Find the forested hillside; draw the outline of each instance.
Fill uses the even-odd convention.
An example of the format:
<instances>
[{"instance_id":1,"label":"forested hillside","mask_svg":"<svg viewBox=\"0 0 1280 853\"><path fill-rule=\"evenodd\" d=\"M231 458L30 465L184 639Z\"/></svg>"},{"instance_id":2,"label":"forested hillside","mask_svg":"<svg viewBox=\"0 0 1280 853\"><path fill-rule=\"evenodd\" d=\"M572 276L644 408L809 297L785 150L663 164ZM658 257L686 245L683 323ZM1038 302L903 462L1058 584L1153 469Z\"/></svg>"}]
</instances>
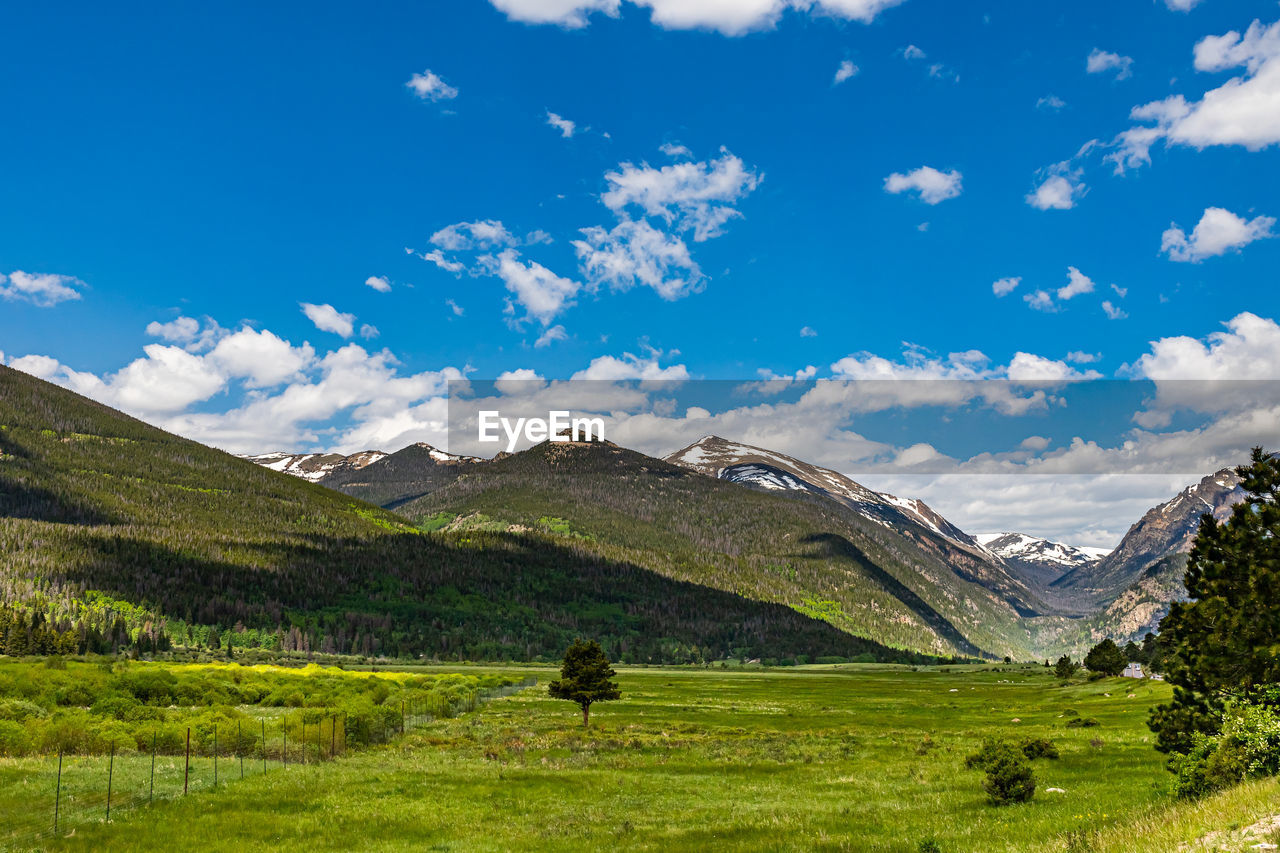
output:
<instances>
[{"instance_id":1,"label":"forested hillside","mask_svg":"<svg viewBox=\"0 0 1280 853\"><path fill-rule=\"evenodd\" d=\"M933 549L856 513L826 497L801 491L765 492L717 479L609 444L543 444L521 453L470 468L455 481L397 510L417 521L450 530L522 528L556 533L608 558L645 566L670 578L717 587L752 599L779 603L823 619L844 630L893 645L939 654L1028 654L1028 632L1015 607L998 594L964 578Z\"/></svg>"},{"instance_id":2,"label":"forested hillside","mask_svg":"<svg viewBox=\"0 0 1280 853\"><path fill-rule=\"evenodd\" d=\"M521 659L557 655L576 634L598 637L620 660L686 660L698 656L911 658L787 608L675 580L535 533L473 532L425 534L392 513L167 433L25 374L0 366L0 586L12 626L21 613L22 644L64 642L71 633L78 651L132 646L143 652L169 645L262 646L292 650L472 659Z\"/></svg>"}]
</instances>

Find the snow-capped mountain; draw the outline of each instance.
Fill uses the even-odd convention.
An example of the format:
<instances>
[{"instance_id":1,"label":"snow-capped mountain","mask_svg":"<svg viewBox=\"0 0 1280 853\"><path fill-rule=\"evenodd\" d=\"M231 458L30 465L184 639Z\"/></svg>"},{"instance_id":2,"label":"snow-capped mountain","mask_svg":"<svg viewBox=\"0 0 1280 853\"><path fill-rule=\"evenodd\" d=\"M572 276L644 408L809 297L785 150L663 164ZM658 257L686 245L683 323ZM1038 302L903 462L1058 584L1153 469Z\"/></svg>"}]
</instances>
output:
<instances>
[{"instance_id":1,"label":"snow-capped mountain","mask_svg":"<svg viewBox=\"0 0 1280 853\"><path fill-rule=\"evenodd\" d=\"M1071 570L1092 565L1110 552L1106 549L1073 546L1019 533L986 533L976 535L975 539L1010 565L1020 569L1028 577L1040 585L1047 585Z\"/></svg>"},{"instance_id":2,"label":"snow-capped mountain","mask_svg":"<svg viewBox=\"0 0 1280 853\"><path fill-rule=\"evenodd\" d=\"M1208 513L1220 522L1229 517L1233 507L1244 499L1245 494L1234 468L1225 468L1184 489L1171 499L1151 509L1131 527L1115 550L1094 565L1074 569L1055 582L1055 586L1078 590L1090 594L1112 597L1137 580L1147 568L1166 557L1188 552L1195 538L1201 516Z\"/></svg>"},{"instance_id":3,"label":"snow-capped mountain","mask_svg":"<svg viewBox=\"0 0 1280 853\"><path fill-rule=\"evenodd\" d=\"M313 482L317 482L337 470L358 470L387 456L383 451L368 450L347 456L335 453L323 454L319 453L292 454L284 452L276 452L253 455L242 455L241 457L270 469L290 474Z\"/></svg>"},{"instance_id":4,"label":"snow-capped mountain","mask_svg":"<svg viewBox=\"0 0 1280 853\"><path fill-rule=\"evenodd\" d=\"M965 549L986 558L998 558L975 538L961 530L922 501L874 491L835 471L798 460L787 455L731 441L715 436L705 436L690 446L669 455L664 460L717 478L773 490L801 490L821 493L836 499L868 519L887 527L898 525L905 521L920 526Z\"/></svg>"}]
</instances>

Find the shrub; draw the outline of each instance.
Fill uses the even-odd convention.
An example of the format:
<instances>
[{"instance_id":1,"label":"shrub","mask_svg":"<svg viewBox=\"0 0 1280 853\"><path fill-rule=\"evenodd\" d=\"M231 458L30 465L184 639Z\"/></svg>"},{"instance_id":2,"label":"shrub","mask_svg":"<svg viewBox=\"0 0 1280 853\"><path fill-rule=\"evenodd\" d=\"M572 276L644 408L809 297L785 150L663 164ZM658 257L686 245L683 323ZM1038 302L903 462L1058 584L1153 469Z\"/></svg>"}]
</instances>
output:
<instances>
[{"instance_id":1,"label":"shrub","mask_svg":"<svg viewBox=\"0 0 1280 853\"><path fill-rule=\"evenodd\" d=\"M987 776L983 783L990 802L994 805L1003 805L1029 801L1033 796L1036 788L1034 774L1028 761L1021 754L1010 752L995 757L986 767Z\"/></svg>"},{"instance_id":2,"label":"shrub","mask_svg":"<svg viewBox=\"0 0 1280 853\"><path fill-rule=\"evenodd\" d=\"M1245 774L1245 757L1236 744L1223 744L1219 738L1195 733L1192 748L1186 755L1176 756L1171 760L1171 768L1175 774L1173 787L1176 795L1183 798L1194 798L1234 785L1243 779Z\"/></svg>"},{"instance_id":3,"label":"shrub","mask_svg":"<svg viewBox=\"0 0 1280 853\"><path fill-rule=\"evenodd\" d=\"M32 738L25 728L18 723L8 720L0 720L0 755L10 757L20 757L29 753L32 746Z\"/></svg>"},{"instance_id":4,"label":"shrub","mask_svg":"<svg viewBox=\"0 0 1280 853\"><path fill-rule=\"evenodd\" d=\"M930 838L921 840L917 847L917 853L941 853L941 847L935 839Z\"/></svg>"},{"instance_id":5,"label":"shrub","mask_svg":"<svg viewBox=\"0 0 1280 853\"><path fill-rule=\"evenodd\" d=\"M1099 721L1094 718L1086 718L1078 717L1069 720L1066 724L1066 728L1083 728L1096 727L1100 725Z\"/></svg>"},{"instance_id":6,"label":"shrub","mask_svg":"<svg viewBox=\"0 0 1280 853\"><path fill-rule=\"evenodd\" d=\"M1010 742L996 738L986 738L978 751L966 757L965 762L965 767L970 770L977 769L986 770L1000 759L1016 759L1023 756L1019 750Z\"/></svg>"},{"instance_id":7,"label":"shrub","mask_svg":"<svg viewBox=\"0 0 1280 853\"><path fill-rule=\"evenodd\" d=\"M1027 738L1021 742L1021 749L1026 758L1032 760L1041 758L1052 759L1058 759L1060 755L1058 748L1052 741L1036 738Z\"/></svg>"}]
</instances>

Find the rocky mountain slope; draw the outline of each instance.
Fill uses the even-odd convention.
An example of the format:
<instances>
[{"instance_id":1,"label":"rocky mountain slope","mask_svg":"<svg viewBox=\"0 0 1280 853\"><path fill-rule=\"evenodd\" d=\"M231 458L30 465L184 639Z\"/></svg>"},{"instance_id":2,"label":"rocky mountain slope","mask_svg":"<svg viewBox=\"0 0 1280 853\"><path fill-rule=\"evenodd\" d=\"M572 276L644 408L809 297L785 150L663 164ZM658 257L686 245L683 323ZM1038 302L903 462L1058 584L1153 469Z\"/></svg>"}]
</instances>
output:
<instances>
[{"instance_id":1,"label":"rocky mountain slope","mask_svg":"<svg viewBox=\"0 0 1280 853\"><path fill-rule=\"evenodd\" d=\"M1005 563L1019 569L1025 577L1032 578L1037 585L1048 585L1070 571L1095 564L1110 551L1103 549L1078 547L1020 533L988 533L975 535L975 539L990 551L1003 559Z\"/></svg>"},{"instance_id":2,"label":"rocky mountain slope","mask_svg":"<svg viewBox=\"0 0 1280 853\"><path fill-rule=\"evenodd\" d=\"M328 476L337 472L358 470L388 455L380 451L370 450L346 456L335 453L315 453L293 454L282 452L274 452L255 455L241 455L241 457L269 469L293 475L312 482L318 482Z\"/></svg>"},{"instance_id":3,"label":"rocky mountain slope","mask_svg":"<svg viewBox=\"0 0 1280 853\"><path fill-rule=\"evenodd\" d=\"M318 480L320 484L383 507L394 509L402 504L429 493L450 483L472 466L487 461L476 457L451 455L425 443L418 443L391 454L383 454L377 459L360 467L346 466L333 469Z\"/></svg>"}]
</instances>

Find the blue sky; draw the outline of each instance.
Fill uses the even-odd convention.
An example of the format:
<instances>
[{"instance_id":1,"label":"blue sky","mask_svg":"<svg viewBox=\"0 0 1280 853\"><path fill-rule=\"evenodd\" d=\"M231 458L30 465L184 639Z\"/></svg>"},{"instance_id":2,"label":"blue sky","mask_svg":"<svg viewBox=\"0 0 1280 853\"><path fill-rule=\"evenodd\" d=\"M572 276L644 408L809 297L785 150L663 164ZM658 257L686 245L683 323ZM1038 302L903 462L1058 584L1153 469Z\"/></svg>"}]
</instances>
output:
<instances>
[{"instance_id":1,"label":"blue sky","mask_svg":"<svg viewBox=\"0 0 1280 853\"><path fill-rule=\"evenodd\" d=\"M755 379L761 376L999 378L1014 375L1275 378L1280 369L1276 301L1280 205L1280 8L1274 1L960 2L953 0L644 0L470 0L379 4L220 4L217 8L57 3L5 7L0 99L10 132L0 135L0 349L7 362L228 450L384 448L440 437L437 400L448 377L504 375Z\"/></svg>"}]
</instances>

